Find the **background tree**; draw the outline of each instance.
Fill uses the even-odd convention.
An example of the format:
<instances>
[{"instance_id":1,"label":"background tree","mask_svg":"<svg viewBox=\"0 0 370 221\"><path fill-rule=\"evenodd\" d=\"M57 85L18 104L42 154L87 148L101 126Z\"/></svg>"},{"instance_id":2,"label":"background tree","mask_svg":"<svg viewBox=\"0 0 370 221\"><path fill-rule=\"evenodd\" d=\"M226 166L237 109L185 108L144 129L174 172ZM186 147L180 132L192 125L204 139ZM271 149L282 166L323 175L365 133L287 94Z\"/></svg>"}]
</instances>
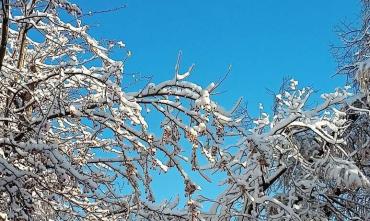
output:
<instances>
[{"instance_id":1,"label":"background tree","mask_svg":"<svg viewBox=\"0 0 370 221\"><path fill-rule=\"evenodd\" d=\"M323 102L314 108L308 107L308 99L312 92L310 88L297 89L297 81L291 80L289 86L276 96L276 112L271 116L265 113L261 105L261 116L255 120L248 133L244 135L235 154L224 154L225 158L223 168L228 172L227 189L216 200L202 199L214 202L208 214L218 214L209 216L210 220L217 219L228 220L233 218L237 220L343 220L350 219L367 220L370 209L368 206L370 182L369 181L368 110L363 107L356 107L355 103L365 99L363 94L353 95L348 91L349 87L338 89L333 93L322 95Z\"/></svg>"},{"instance_id":2,"label":"background tree","mask_svg":"<svg viewBox=\"0 0 370 221\"><path fill-rule=\"evenodd\" d=\"M343 39L344 45L336 48L340 68L339 73L346 73L356 89L351 91L349 85L332 93L322 95L323 103L313 108L308 105L308 99L313 91L309 88L297 89L298 82L294 80L286 81L276 96L273 114L270 116L260 107L261 116L255 120L254 125L249 125L250 132L243 136L244 142L240 142L237 154L230 155L225 167L228 172L228 189L216 199L209 213L226 220L233 218L240 220L368 220L370 212L370 195L369 168L370 164L369 129L369 45L369 27L370 9L369 1L363 1L361 28L357 28L346 26L347 30L340 35Z\"/></svg>"},{"instance_id":3,"label":"background tree","mask_svg":"<svg viewBox=\"0 0 370 221\"><path fill-rule=\"evenodd\" d=\"M368 62L370 50L369 48L370 40L369 28L370 26L370 1L366 0L362 0L362 13L361 11L362 17L360 23L355 25L346 23L343 22L337 31L341 40L343 44L342 45L333 47L334 51L334 55L338 61L339 69L338 73L348 75L349 79L358 86L362 88L362 90L367 90L369 78L368 69Z\"/></svg>"}]
</instances>

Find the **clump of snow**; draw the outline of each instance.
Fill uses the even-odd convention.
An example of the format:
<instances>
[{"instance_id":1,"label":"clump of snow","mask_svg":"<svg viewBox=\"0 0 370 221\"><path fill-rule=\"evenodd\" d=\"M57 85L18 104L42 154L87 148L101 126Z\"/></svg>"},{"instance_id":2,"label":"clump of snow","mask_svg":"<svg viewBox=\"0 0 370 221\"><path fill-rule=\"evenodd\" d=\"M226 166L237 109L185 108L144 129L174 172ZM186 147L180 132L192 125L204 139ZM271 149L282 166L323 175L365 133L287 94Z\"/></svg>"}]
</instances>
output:
<instances>
[{"instance_id":1,"label":"clump of snow","mask_svg":"<svg viewBox=\"0 0 370 221\"><path fill-rule=\"evenodd\" d=\"M291 79L290 82L289 87L290 85L290 89L295 90L296 90L296 88L298 85L298 81L293 79Z\"/></svg>"},{"instance_id":2,"label":"clump of snow","mask_svg":"<svg viewBox=\"0 0 370 221\"><path fill-rule=\"evenodd\" d=\"M208 110L211 109L211 105L209 104L211 104L209 92L208 90L202 90L200 96L196 101L195 99L195 103L196 107L206 109Z\"/></svg>"}]
</instances>

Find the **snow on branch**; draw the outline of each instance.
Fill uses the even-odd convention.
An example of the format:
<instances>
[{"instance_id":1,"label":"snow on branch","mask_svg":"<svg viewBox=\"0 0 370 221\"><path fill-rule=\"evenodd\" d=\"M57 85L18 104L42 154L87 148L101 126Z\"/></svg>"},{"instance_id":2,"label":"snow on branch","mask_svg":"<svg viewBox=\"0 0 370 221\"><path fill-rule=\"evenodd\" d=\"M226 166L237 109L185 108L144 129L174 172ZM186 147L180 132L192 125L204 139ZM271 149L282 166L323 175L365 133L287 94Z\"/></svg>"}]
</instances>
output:
<instances>
[{"instance_id":1,"label":"snow on branch","mask_svg":"<svg viewBox=\"0 0 370 221\"><path fill-rule=\"evenodd\" d=\"M260 115L251 121L253 125L241 125L247 117L239 102L229 111L223 109L214 99L214 91L219 84L210 83L206 88L189 81L194 65L182 70L180 53L175 68L175 75L162 82L150 82L144 87L138 90L123 87L125 59L112 59L113 49L126 50L123 42L100 42L89 35L89 28L80 21L82 12L77 5L64 0L32 0L28 1L4 0L2 10L3 19L0 58L0 219L19 220L320 220L369 219L369 137L370 122L367 90L361 90L354 96L350 87L340 88L332 93L323 94L321 105L308 106L313 90L309 88L299 88L298 81L291 79L277 96L274 113L270 113L260 104ZM152 189L153 171L164 173L176 170L183 182L186 205L179 207L179 199L156 202L156 194ZM201 195L203 186L193 180L186 168L191 168L207 181L213 181L209 174L220 175L225 190L214 199ZM361 72L357 77L366 88L367 74ZM363 64L361 71L367 71L367 65ZM36 38L30 30L40 33Z\"/></svg>"}]
</instances>

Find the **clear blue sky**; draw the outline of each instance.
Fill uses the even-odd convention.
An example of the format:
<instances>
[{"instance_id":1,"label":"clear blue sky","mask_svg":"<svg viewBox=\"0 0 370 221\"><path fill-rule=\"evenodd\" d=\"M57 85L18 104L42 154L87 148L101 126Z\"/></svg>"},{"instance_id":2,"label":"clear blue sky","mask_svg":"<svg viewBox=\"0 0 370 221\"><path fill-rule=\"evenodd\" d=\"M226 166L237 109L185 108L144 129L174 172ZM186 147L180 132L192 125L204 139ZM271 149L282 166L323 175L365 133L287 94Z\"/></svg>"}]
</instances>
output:
<instances>
[{"instance_id":1,"label":"clear blue sky","mask_svg":"<svg viewBox=\"0 0 370 221\"><path fill-rule=\"evenodd\" d=\"M144 75L153 75L154 82L172 78L177 54L179 50L183 51L184 68L193 63L197 64L191 80L205 86L212 81L217 81L225 72L229 64L233 65L232 72L218 91L226 91L215 99L228 108L241 96L245 98L252 113L255 113L259 102L270 105L272 98L265 88L277 90L284 76L291 76L299 81L301 86L310 86L322 92L327 92L345 84L345 77L330 77L336 72L336 64L330 52L330 44L338 44L338 38L334 31L341 21L356 21L360 15L360 2L356 0L228 0L221 1L201 0L127 0L123 1L113 0L78 0L84 12L108 9L125 4L126 8L118 11L86 18L85 22L91 25L93 35L98 38L123 40L134 54L126 64L125 71L129 77L133 73L140 73ZM170 179L155 180L155 188L161 189L159 198L167 197L169 192L177 191L176 183L171 174Z\"/></svg>"}]
</instances>

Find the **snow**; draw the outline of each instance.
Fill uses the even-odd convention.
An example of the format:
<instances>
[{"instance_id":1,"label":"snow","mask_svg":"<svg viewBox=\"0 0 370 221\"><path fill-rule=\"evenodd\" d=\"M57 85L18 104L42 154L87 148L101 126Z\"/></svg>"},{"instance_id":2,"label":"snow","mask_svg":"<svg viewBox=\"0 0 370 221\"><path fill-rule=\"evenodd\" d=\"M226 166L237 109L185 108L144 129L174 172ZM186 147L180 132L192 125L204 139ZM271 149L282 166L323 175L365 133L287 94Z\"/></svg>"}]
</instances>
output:
<instances>
[{"instance_id":1,"label":"snow","mask_svg":"<svg viewBox=\"0 0 370 221\"><path fill-rule=\"evenodd\" d=\"M118 41L117 43L121 48L125 48L126 46L126 44L121 41Z\"/></svg>"},{"instance_id":2,"label":"snow","mask_svg":"<svg viewBox=\"0 0 370 221\"><path fill-rule=\"evenodd\" d=\"M195 99L195 103L196 107L207 109L210 109L211 108L210 104L211 104L209 92L206 90L202 90L200 94L200 96L196 101Z\"/></svg>"},{"instance_id":3,"label":"snow","mask_svg":"<svg viewBox=\"0 0 370 221\"><path fill-rule=\"evenodd\" d=\"M183 74L176 74L176 79L179 80L183 80L189 76L190 74L189 70L188 72L186 72Z\"/></svg>"},{"instance_id":4,"label":"snow","mask_svg":"<svg viewBox=\"0 0 370 221\"><path fill-rule=\"evenodd\" d=\"M292 79L290 81L290 89L295 90L296 90L297 85L298 87L298 82L299 81Z\"/></svg>"},{"instance_id":5,"label":"snow","mask_svg":"<svg viewBox=\"0 0 370 221\"><path fill-rule=\"evenodd\" d=\"M214 91L218 86L211 82L206 88L188 80L194 65L180 74L180 61L176 66L176 74L163 82L150 82L143 88L127 86L123 70L125 61L116 61L110 55L111 48L128 52L126 56L131 56L131 51L126 51L124 41L112 42L105 48L102 43L90 36L88 27L75 20L74 15L81 13L77 6L66 1L51 0L52 5L42 13L37 6L27 17L22 15L18 5L12 5L12 22L4 64L0 77L4 90L0 90L0 217L5 219L42 220L49 215L55 217L68 214L72 220L83 214L85 220L112 220L136 218L151 220L170 220L177 216L184 220L194 217L204 220L232 219L241 217L247 211L248 219L260 219L262 215L279 219L311 220L319 216L327 220L324 209L333 197L347 197L355 200L359 208L365 208L360 200L370 189L369 173L366 166L369 160L368 145L370 141L367 125L369 112L367 100L369 60L359 63L356 78L362 89L356 96L352 96L350 87L338 88L332 93L323 94L319 105L313 107L308 100L313 91L309 88L298 88L298 81L293 79L276 97L276 109L274 113L268 111L260 104L258 117L248 126L242 124L248 115L236 116L240 106L241 98L229 112L214 101ZM184 181L188 204L183 208L179 204L179 199L157 203L151 202L155 194L151 188L152 174L156 169L167 173L174 169ZM209 182L211 173L226 178L220 184L226 189L214 199L201 198L202 191L193 178L194 173L187 174L189 167ZM25 22L45 35L33 40L28 34L24 65L18 68L12 54L19 49L19 31ZM211 204L209 214L201 206ZM121 191L119 181L125 184L125 191ZM71 14L59 15L62 8ZM116 211L127 211L127 214L115 215ZM48 199L48 206L46 211L44 199ZM28 8L36 7L29 1ZM353 214L348 209L342 208L348 214ZM152 126L153 119L160 124ZM350 119L355 115L357 120ZM333 196L336 191L342 192Z\"/></svg>"}]
</instances>

